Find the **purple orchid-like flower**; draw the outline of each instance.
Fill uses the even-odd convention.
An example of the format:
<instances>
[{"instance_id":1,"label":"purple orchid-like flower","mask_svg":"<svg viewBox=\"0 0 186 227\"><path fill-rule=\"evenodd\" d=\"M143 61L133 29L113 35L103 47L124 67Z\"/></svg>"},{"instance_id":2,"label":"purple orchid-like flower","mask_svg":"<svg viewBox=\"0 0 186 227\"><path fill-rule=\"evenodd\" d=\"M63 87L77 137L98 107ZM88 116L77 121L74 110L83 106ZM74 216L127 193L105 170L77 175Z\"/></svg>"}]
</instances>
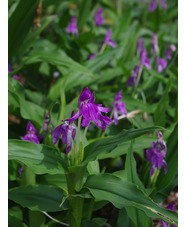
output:
<instances>
[{"instance_id":1,"label":"purple orchid-like flower","mask_svg":"<svg viewBox=\"0 0 186 227\"><path fill-rule=\"evenodd\" d=\"M105 113L109 112L112 109L103 107L102 106L101 104L97 104L93 103L95 102L94 91L92 94L88 88L87 86L82 92L79 98L79 109L77 113L72 117L69 119L63 120L63 122L66 121L73 121L77 119L82 116L83 118L81 125L87 127L89 126L90 122L91 121L95 122L98 127L103 129L104 132L106 130L104 129L108 126L111 126L108 124L112 121L109 117L105 116L102 115L102 112Z\"/></svg>"},{"instance_id":2,"label":"purple orchid-like flower","mask_svg":"<svg viewBox=\"0 0 186 227\"><path fill-rule=\"evenodd\" d=\"M148 70L151 70L151 64L150 59L147 58L147 52L145 48L141 51L141 60L140 58L141 62L141 66L145 66Z\"/></svg>"},{"instance_id":3,"label":"purple orchid-like flower","mask_svg":"<svg viewBox=\"0 0 186 227\"><path fill-rule=\"evenodd\" d=\"M172 57L172 53L176 51L176 46L172 44L166 49L165 57L166 55L166 58L170 60Z\"/></svg>"},{"instance_id":4,"label":"purple orchid-like flower","mask_svg":"<svg viewBox=\"0 0 186 227\"><path fill-rule=\"evenodd\" d=\"M152 45L151 52L152 56L153 54L157 54L159 52L158 43L158 39L155 33L153 33L152 36Z\"/></svg>"},{"instance_id":5,"label":"purple orchid-like flower","mask_svg":"<svg viewBox=\"0 0 186 227\"><path fill-rule=\"evenodd\" d=\"M154 10L156 9L157 5L157 0L152 0L151 4L149 6L149 10L148 8L149 12L155 11ZM160 4L163 9L166 10L167 6L165 0L160 0Z\"/></svg>"},{"instance_id":6,"label":"purple orchid-like flower","mask_svg":"<svg viewBox=\"0 0 186 227\"><path fill-rule=\"evenodd\" d=\"M155 58L157 65L157 72L160 73L167 67L167 63L166 59L160 58Z\"/></svg>"},{"instance_id":7,"label":"purple orchid-like flower","mask_svg":"<svg viewBox=\"0 0 186 227\"><path fill-rule=\"evenodd\" d=\"M31 142L39 144L40 143L38 138L36 134L37 132L37 131L31 122L30 121L27 125L26 129L27 133L24 137L23 140L27 141L31 141Z\"/></svg>"},{"instance_id":8,"label":"purple orchid-like flower","mask_svg":"<svg viewBox=\"0 0 186 227\"><path fill-rule=\"evenodd\" d=\"M68 33L76 34L76 37L78 37L78 30L77 26L76 17L71 17L71 22L68 26L66 30L67 34Z\"/></svg>"},{"instance_id":9,"label":"purple orchid-like flower","mask_svg":"<svg viewBox=\"0 0 186 227\"><path fill-rule=\"evenodd\" d=\"M23 167L22 165L18 172L19 173L19 177L21 177L23 171Z\"/></svg>"},{"instance_id":10,"label":"purple orchid-like flower","mask_svg":"<svg viewBox=\"0 0 186 227\"><path fill-rule=\"evenodd\" d=\"M138 57L143 49L143 41L141 36L138 40L137 49Z\"/></svg>"},{"instance_id":11,"label":"purple orchid-like flower","mask_svg":"<svg viewBox=\"0 0 186 227\"><path fill-rule=\"evenodd\" d=\"M100 26L104 24L104 19L102 15L103 13L103 9L101 8L99 8L96 13L94 17L94 21L96 25L96 26Z\"/></svg>"},{"instance_id":12,"label":"purple orchid-like flower","mask_svg":"<svg viewBox=\"0 0 186 227\"><path fill-rule=\"evenodd\" d=\"M126 87L131 86L133 86L133 90L135 88L137 76L138 76L139 68L140 67L136 66L135 67L133 71L133 73L128 80L126 84Z\"/></svg>"},{"instance_id":13,"label":"purple orchid-like flower","mask_svg":"<svg viewBox=\"0 0 186 227\"><path fill-rule=\"evenodd\" d=\"M76 133L76 128L72 125L74 121L73 120L69 120L69 121L68 125L65 121L65 123L60 125L57 127L55 129L52 133L53 144L54 146L62 135L62 137L61 139L63 144L66 144L66 153L67 155L70 151L72 147L72 140L74 140ZM72 112L72 117L74 116L74 112Z\"/></svg>"},{"instance_id":14,"label":"purple orchid-like flower","mask_svg":"<svg viewBox=\"0 0 186 227\"><path fill-rule=\"evenodd\" d=\"M20 79L20 77L16 75L15 75L11 78L18 80Z\"/></svg>"},{"instance_id":15,"label":"purple orchid-like flower","mask_svg":"<svg viewBox=\"0 0 186 227\"><path fill-rule=\"evenodd\" d=\"M165 1L166 0L160 0L160 4L163 9L166 10L167 9L167 5Z\"/></svg>"},{"instance_id":16,"label":"purple orchid-like flower","mask_svg":"<svg viewBox=\"0 0 186 227\"><path fill-rule=\"evenodd\" d=\"M102 45L108 45L114 48L116 47L116 46L115 42L111 39L112 31L113 30L109 29L106 34L104 40L104 44Z\"/></svg>"},{"instance_id":17,"label":"purple orchid-like flower","mask_svg":"<svg viewBox=\"0 0 186 227\"><path fill-rule=\"evenodd\" d=\"M167 151L167 148L165 142L164 142L162 133L158 130L157 133L158 141L156 142L152 142L152 148L146 150L146 159L148 162L152 162L152 164L150 172L150 176L151 178L156 168L160 170L163 165L164 167L164 171L166 175L168 169L167 168L167 164L165 160L164 159L166 155Z\"/></svg>"},{"instance_id":18,"label":"purple orchid-like flower","mask_svg":"<svg viewBox=\"0 0 186 227\"><path fill-rule=\"evenodd\" d=\"M157 0L152 0L151 4L149 6L149 10L148 8L149 12L155 11L154 10L156 9L157 5Z\"/></svg>"},{"instance_id":19,"label":"purple orchid-like flower","mask_svg":"<svg viewBox=\"0 0 186 227\"><path fill-rule=\"evenodd\" d=\"M95 59L96 53L93 53L89 56L89 60L93 59L94 57Z\"/></svg>"},{"instance_id":20,"label":"purple orchid-like flower","mask_svg":"<svg viewBox=\"0 0 186 227\"><path fill-rule=\"evenodd\" d=\"M10 61L8 61L8 72L11 73L13 71L10 67ZM20 79L20 77L16 75L12 75L14 76L11 78L18 80Z\"/></svg>"},{"instance_id":21,"label":"purple orchid-like flower","mask_svg":"<svg viewBox=\"0 0 186 227\"><path fill-rule=\"evenodd\" d=\"M120 90L116 95L114 99L113 105L114 117L114 121L116 126L118 123L118 110L121 114L122 115L127 114L127 111L125 107L125 103L123 101L119 101L122 99L122 95L120 94L122 94L122 90Z\"/></svg>"},{"instance_id":22,"label":"purple orchid-like flower","mask_svg":"<svg viewBox=\"0 0 186 227\"><path fill-rule=\"evenodd\" d=\"M178 211L173 208L177 205L175 204L171 204L166 207L165 208L172 211L176 212ZM163 226L164 227L168 227L168 225L165 221L161 221L161 222ZM175 225L171 225L171 227L177 227Z\"/></svg>"}]
</instances>

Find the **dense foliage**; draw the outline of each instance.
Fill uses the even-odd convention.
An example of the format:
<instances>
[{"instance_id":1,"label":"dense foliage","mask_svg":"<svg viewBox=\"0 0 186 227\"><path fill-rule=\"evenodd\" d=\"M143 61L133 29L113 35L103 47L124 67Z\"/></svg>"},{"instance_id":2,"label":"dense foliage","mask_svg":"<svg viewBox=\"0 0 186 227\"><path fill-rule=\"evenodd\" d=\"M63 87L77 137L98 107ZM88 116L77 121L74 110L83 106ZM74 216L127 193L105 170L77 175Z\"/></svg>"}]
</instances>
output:
<instances>
[{"instance_id":1,"label":"dense foliage","mask_svg":"<svg viewBox=\"0 0 186 227\"><path fill-rule=\"evenodd\" d=\"M177 192L178 168L178 91L177 16L178 10L177 1L151 0L71 0L33 0L8 0L9 14L8 86L9 136L9 207L8 214L10 227L33 226L48 226L93 227L110 226L114 227L133 226L145 227L156 226L177 226L177 204L166 202L171 192Z\"/></svg>"}]
</instances>

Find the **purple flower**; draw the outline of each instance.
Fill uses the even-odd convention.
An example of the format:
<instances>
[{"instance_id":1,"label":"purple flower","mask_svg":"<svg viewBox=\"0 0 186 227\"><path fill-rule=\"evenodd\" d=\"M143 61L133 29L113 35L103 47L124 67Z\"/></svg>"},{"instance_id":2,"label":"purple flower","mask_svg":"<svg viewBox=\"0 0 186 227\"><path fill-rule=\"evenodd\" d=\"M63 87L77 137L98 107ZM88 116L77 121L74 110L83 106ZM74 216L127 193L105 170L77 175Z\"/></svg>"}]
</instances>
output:
<instances>
[{"instance_id":1,"label":"purple flower","mask_svg":"<svg viewBox=\"0 0 186 227\"><path fill-rule=\"evenodd\" d=\"M155 58L157 65L157 72L160 73L165 69L167 65L167 61L165 59L161 58Z\"/></svg>"},{"instance_id":2,"label":"purple flower","mask_svg":"<svg viewBox=\"0 0 186 227\"><path fill-rule=\"evenodd\" d=\"M31 122L30 121L27 125L26 129L27 133L24 137L23 140L27 141L31 141L31 142L39 144L40 143L36 134L37 132L37 130L36 130Z\"/></svg>"},{"instance_id":3,"label":"purple flower","mask_svg":"<svg viewBox=\"0 0 186 227\"><path fill-rule=\"evenodd\" d=\"M102 26L100 25L104 24L104 19L102 15L103 13L103 9L101 8L99 8L94 16L94 21L97 27L98 26Z\"/></svg>"},{"instance_id":4,"label":"purple flower","mask_svg":"<svg viewBox=\"0 0 186 227\"><path fill-rule=\"evenodd\" d=\"M106 115L106 117L102 115L102 112L105 113L109 112L111 108L107 108L103 107L102 106L101 104L97 104L93 103L95 102L94 91L92 94L88 88L87 86L82 92L79 98L79 109L77 113L72 117L69 119L63 120L63 122L66 121L73 121L82 116L83 118L82 122L81 123L82 126L88 127L90 121L94 121L98 127L103 129L105 131L106 126L110 126L109 124L112 120L108 117Z\"/></svg>"},{"instance_id":5,"label":"purple flower","mask_svg":"<svg viewBox=\"0 0 186 227\"><path fill-rule=\"evenodd\" d=\"M177 205L175 204L171 204L166 207L165 208L172 211L176 212L178 211L173 208ZM168 225L165 221L161 221L161 222L163 226L164 227L168 227ZM171 225L171 227L177 227L175 225Z\"/></svg>"},{"instance_id":6,"label":"purple flower","mask_svg":"<svg viewBox=\"0 0 186 227\"><path fill-rule=\"evenodd\" d=\"M151 178L156 168L160 170L163 165L164 167L164 171L166 175L167 171L167 164L165 160L164 159L166 155L167 151L167 148L165 142L163 140L163 136L162 134L158 129L157 133L158 141L156 142L152 142L152 148L146 150L146 159L148 162L152 162L152 164L150 172L150 176Z\"/></svg>"},{"instance_id":7,"label":"purple flower","mask_svg":"<svg viewBox=\"0 0 186 227\"><path fill-rule=\"evenodd\" d=\"M152 0L151 4L149 6L149 12L151 12L155 10L157 6L157 0ZM163 9L166 9L167 7L165 0L160 0L160 4Z\"/></svg>"},{"instance_id":8,"label":"purple flower","mask_svg":"<svg viewBox=\"0 0 186 227\"><path fill-rule=\"evenodd\" d=\"M16 75L15 75L11 78L18 80L20 79L20 77Z\"/></svg>"},{"instance_id":9,"label":"purple flower","mask_svg":"<svg viewBox=\"0 0 186 227\"><path fill-rule=\"evenodd\" d=\"M151 66L150 59L147 58L147 52L145 48L141 51L141 65L144 66L149 70L151 70Z\"/></svg>"},{"instance_id":10,"label":"purple flower","mask_svg":"<svg viewBox=\"0 0 186 227\"><path fill-rule=\"evenodd\" d=\"M116 47L116 46L115 42L111 39L112 32L111 29L109 29L106 34L104 40L104 45L108 45L107 44L114 48Z\"/></svg>"},{"instance_id":11,"label":"purple flower","mask_svg":"<svg viewBox=\"0 0 186 227\"><path fill-rule=\"evenodd\" d=\"M8 61L8 72L10 72L11 74L12 70L10 67L10 61ZM19 76L15 75L14 74L12 78L18 80L20 79Z\"/></svg>"},{"instance_id":12,"label":"purple flower","mask_svg":"<svg viewBox=\"0 0 186 227\"><path fill-rule=\"evenodd\" d=\"M141 36L138 40L137 50L137 54L138 52L140 54L143 49L143 41Z\"/></svg>"},{"instance_id":13,"label":"purple flower","mask_svg":"<svg viewBox=\"0 0 186 227\"><path fill-rule=\"evenodd\" d=\"M126 87L134 85L133 86L133 90L135 88L136 80L138 75L139 69L139 67L137 66L135 66L135 70L134 68L133 73L128 80L126 84Z\"/></svg>"},{"instance_id":14,"label":"purple flower","mask_svg":"<svg viewBox=\"0 0 186 227\"><path fill-rule=\"evenodd\" d=\"M149 12L155 11L154 10L156 9L157 5L157 0L152 0L151 4L149 6L149 10L148 8Z\"/></svg>"},{"instance_id":15,"label":"purple flower","mask_svg":"<svg viewBox=\"0 0 186 227\"><path fill-rule=\"evenodd\" d=\"M96 53L93 53L89 56L89 60L93 59L94 57L95 59Z\"/></svg>"},{"instance_id":16,"label":"purple flower","mask_svg":"<svg viewBox=\"0 0 186 227\"><path fill-rule=\"evenodd\" d=\"M19 172L19 176L20 178L23 170L23 166L19 169L18 174Z\"/></svg>"},{"instance_id":17,"label":"purple flower","mask_svg":"<svg viewBox=\"0 0 186 227\"><path fill-rule=\"evenodd\" d=\"M72 147L72 140L74 140L76 133L76 128L72 125L74 121L72 120L71 119L67 125L66 121L65 124L62 124L55 128L55 129L52 133L53 144L54 146L62 135L62 137L61 139L63 144L66 144L66 153L67 155L70 151ZM72 117L74 116L74 112L72 112Z\"/></svg>"},{"instance_id":18,"label":"purple flower","mask_svg":"<svg viewBox=\"0 0 186 227\"><path fill-rule=\"evenodd\" d=\"M71 22L68 26L66 30L67 34L68 33L76 34L76 37L78 37L78 31L77 27L76 18L75 17L71 17Z\"/></svg>"},{"instance_id":19,"label":"purple flower","mask_svg":"<svg viewBox=\"0 0 186 227\"><path fill-rule=\"evenodd\" d=\"M166 0L160 0L160 4L162 8L166 10L167 9L167 5L165 1Z\"/></svg>"},{"instance_id":20,"label":"purple flower","mask_svg":"<svg viewBox=\"0 0 186 227\"><path fill-rule=\"evenodd\" d=\"M121 96L122 90L120 90L116 95L114 99L113 105L114 117L114 121L116 126L118 123L118 111L122 114L120 115L127 114L127 111L125 107L125 103L122 101L118 101L122 99L122 94Z\"/></svg>"},{"instance_id":21,"label":"purple flower","mask_svg":"<svg viewBox=\"0 0 186 227\"><path fill-rule=\"evenodd\" d=\"M158 43L158 39L155 33L153 33L152 36L152 44L151 53L152 55L155 54L159 52Z\"/></svg>"},{"instance_id":22,"label":"purple flower","mask_svg":"<svg viewBox=\"0 0 186 227\"><path fill-rule=\"evenodd\" d=\"M166 54L165 52L166 58L170 60L172 57L172 53L176 51L176 46L172 44L166 49Z\"/></svg>"}]
</instances>

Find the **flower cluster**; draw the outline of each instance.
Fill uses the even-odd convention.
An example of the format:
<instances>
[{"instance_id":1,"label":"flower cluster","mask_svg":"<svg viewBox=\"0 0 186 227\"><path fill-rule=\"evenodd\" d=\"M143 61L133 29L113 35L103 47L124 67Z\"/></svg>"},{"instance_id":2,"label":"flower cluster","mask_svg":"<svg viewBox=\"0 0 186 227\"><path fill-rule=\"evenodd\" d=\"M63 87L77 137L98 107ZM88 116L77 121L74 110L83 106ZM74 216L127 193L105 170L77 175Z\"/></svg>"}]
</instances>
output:
<instances>
[{"instance_id":1,"label":"flower cluster","mask_svg":"<svg viewBox=\"0 0 186 227\"><path fill-rule=\"evenodd\" d=\"M139 74L141 74L142 70L143 65L144 66L149 70L151 70L151 63L149 58L147 58L147 52L145 48L143 46L143 41L141 36L138 40L137 49L137 54L138 58L140 55L140 66L138 66L136 65L131 76L129 78L126 84L126 87L131 86L133 86L133 90L136 86L137 77L139 77L138 73Z\"/></svg>"},{"instance_id":2,"label":"flower cluster","mask_svg":"<svg viewBox=\"0 0 186 227\"><path fill-rule=\"evenodd\" d=\"M128 80L126 84L126 87L131 86L133 86L133 90L135 88L137 76L138 76L139 68L139 66L135 66L134 71L133 69L133 73Z\"/></svg>"},{"instance_id":3,"label":"flower cluster","mask_svg":"<svg viewBox=\"0 0 186 227\"><path fill-rule=\"evenodd\" d=\"M157 0L151 0L151 2L149 6L148 11L150 12L154 11L157 7ZM167 6L165 0L159 0L160 5L165 11L167 8ZM142 1L148 2L148 0L139 0Z\"/></svg>"},{"instance_id":4,"label":"flower cluster","mask_svg":"<svg viewBox=\"0 0 186 227\"><path fill-rule=\"evenodd\" d=\"M104 24L104 19L102 15L103 13L103 9L101 8L99 8L94 16L94 21L96 25L96 26L100 26Z\"/></svg>"},{"instance_id":5,"label":"flower cluster","mask_svg":"<svg viewBox=\"0 0 186 227\"><path fill-rule=\"evenodd\" d=\"M151 178L156 168L160 170L163 165L164 167L164 171L166 175L167 171L167 164L165 160L164 159L166 155L167 151L167 148L165 143L163 139L163 135L162 135L161 131L158 130L157 133L158 141L156 142L152 142L152 148L146 150L146 159L147 161L152 163L151 169L150 172L150 176Z\"/></svg>"},{"instance_id":6,"label":"flower cluster","mask_svg":"<svg viewBox=\"0 0 186 227\"><path fill-rule=\"evenodd\" d=\"M66 121L65 124L62 124L57 127L56 128L52 133L53 144L54 146L62 135L62 137L61 139L63 144L67 144L66 149L66 153L68 154L72 147L72 140L74 140L76 133L76 128L72 125L74 121L72 119L67 125ZM74 112L72 112L72 117L74 116Z\"/></svg>"},{"instance_id":7,"label":"flower cluster","mask_svg":"<svg viewBox=\"0 0 186 227\"><path fill-rule=\"evenodd\" d=\"M122 115L127 114L127 111L125 107L125 103L123 101L119 101L122 99L122 95L120 94L122 94L122 90L121 90L116 94L113 104L114 120L116 126L118 123L118 110L121 114Z\"/></svg>"},{"instance_id":8,"label":"flower cluster","mask_svg":"<svg viewBox=\"0 0 186 227\"><path fill-rule=\"evenodd\" d=\"M110 111L111 108L106 108L101 106L103 105L99 104L95 104L95 100L94 93L95 92L91 93L87 86L82 92L80 95L78 103L79 105L79 109L77 113L76 114L72 113L71 118L63 120L61 121L66 123L60 125L53 131L52 135L53 141L53 145L55 145L60 137L62 136L62 140L63 144L67 144L66 151L67 155L68 154L72 147L72 140L74 140L76 133L76 128L72 125L75 120L79 118L80 120L82 116L82 120L81 125L82 126L88 127L91 121L95 122L96 125L104 131L109 124L109 123L113 121L108 117L107 116L103 116L102 113L106 113ZM65 122L69 122L68 124Z\"/></svg>"},{"instance_id":9,"label":"flower cluster","mask_svg":"<svg viewBox=\"0 0 186 227\"><path fill-rule=\"evenodd\" d=\"M77 38L78 36L78 30L76 21L76 17L72 16L74 17L71 17L71 22L68 26L66 30L67 33L71 33L76 35Z\"/></svg>"},{"instance_id":10,"label":"flower cluster","mask_svg":"<svg viewBox=\"0 0 186 227\"><path fill-rule=\"evenodd\" d=\"M82 92L79 98L79 109L77 113L71 118L64 120L65 121L73 121L77 119L82 116L83 118L81 125L87 127L91 121L95 122L98 127L103 129L105 131L106 126L110 126L109 124L112 120L108 117L103 116L102 113L108 113L111 109L112 108L108 108L102 107L102 104L95 104L95 102L94 91L92 94L88 88L87 86Z\"/></svg>"}]
</instances>

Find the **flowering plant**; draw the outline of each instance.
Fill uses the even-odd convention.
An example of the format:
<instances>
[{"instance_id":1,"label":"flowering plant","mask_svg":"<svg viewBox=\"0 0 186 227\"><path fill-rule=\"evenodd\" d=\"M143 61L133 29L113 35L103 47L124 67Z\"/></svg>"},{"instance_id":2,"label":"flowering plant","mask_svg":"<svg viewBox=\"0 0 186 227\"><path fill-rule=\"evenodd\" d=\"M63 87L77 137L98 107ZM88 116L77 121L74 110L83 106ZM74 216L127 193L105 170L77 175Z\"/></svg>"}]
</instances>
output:
<instances>
[{"instance_id":1,"label":"flowering plant","mask_svg":"<svg viewBox=\"0 0 186 227\"><path fill-rule=\"evenodd\" d=\"M84 0L80 0L76 2L66 1L41 1L21 0L17 2L9 1L9 57L8 61L9 127L9 171L8 175L9 185L9 221L8 226L61 226L79 227L124 226L151 226L156 224L177 226L177 197L169 201L173 192L177 196L178 154L178 123L177 115L178 111L177 60L177 35L172 31L177 29L176 1L125 1L118 0L114 3L110 0L96 2Z\"/></svg>"}]
</instances>

